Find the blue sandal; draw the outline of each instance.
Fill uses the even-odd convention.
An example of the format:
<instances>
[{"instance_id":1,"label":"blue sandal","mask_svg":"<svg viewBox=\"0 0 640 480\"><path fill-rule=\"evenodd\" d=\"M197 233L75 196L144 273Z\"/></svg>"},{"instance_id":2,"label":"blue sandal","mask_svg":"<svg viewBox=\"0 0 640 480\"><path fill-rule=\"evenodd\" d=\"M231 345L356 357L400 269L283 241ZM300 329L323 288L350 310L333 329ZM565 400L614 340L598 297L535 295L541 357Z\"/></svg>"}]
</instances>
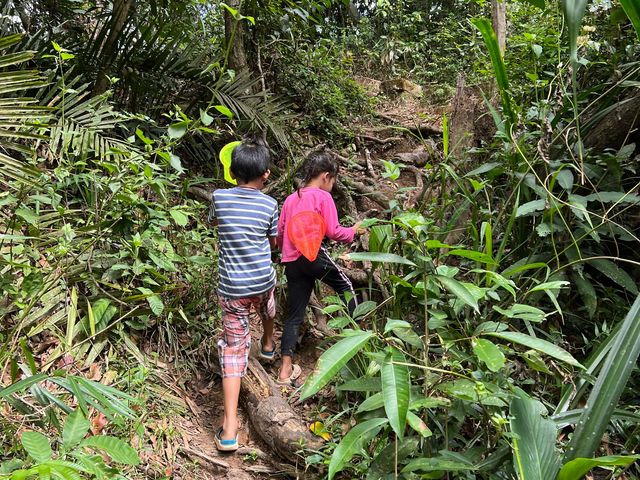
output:
<instances>
[{"instance_id":1,"label":"blue sandal","mask_svg":"<svg viewBox=\"0 0 640 480\"><path fill-rule=\"evenodd\" d=\"M223 427L220 427L215 436L215 443L217 450L223 452L227 452L236 451L238 448L237 434L234 439L223 439L221 438L223 431Z\"/></svg>"},{"instance_id":2,"label":"blue sandal","mask_svg":"<svg viewBox=\"0 0 640 480\"><path fill-rule=\"evenodd\" d=\"M264 349L264 347L261 338L260 343L260 350L259 357L262 359L270 361L274 360L275 354L275 346L274 344L274 349L269 351Z\"/></svg>"}]
</instances>

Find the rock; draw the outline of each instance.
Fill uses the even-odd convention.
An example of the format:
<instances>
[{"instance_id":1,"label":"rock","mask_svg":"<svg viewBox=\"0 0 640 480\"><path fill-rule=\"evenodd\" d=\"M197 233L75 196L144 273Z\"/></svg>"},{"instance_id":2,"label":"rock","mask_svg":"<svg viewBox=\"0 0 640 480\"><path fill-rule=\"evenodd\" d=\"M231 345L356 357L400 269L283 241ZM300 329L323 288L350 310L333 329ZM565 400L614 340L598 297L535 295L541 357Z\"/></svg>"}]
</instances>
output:
<instances>
[{"instance_id":1,"label":"rock","mask_svg":"<svg viewBox=\"0 0 640 480\"><path fill-rule=\"evenodd\" d=\"M380 91L391 98L405 92L417 97L422 97L422 87L404 78L398 78L400 79L385 80L380 83Z\"/></svg>"}]
</instances>

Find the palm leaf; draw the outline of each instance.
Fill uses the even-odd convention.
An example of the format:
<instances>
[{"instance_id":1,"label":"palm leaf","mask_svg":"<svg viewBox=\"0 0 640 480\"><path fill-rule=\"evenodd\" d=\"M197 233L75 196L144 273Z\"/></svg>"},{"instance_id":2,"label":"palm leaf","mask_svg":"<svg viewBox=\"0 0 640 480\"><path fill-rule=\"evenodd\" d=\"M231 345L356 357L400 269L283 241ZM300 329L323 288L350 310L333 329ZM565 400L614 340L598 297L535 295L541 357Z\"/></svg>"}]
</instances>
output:
<instances>
[{"instance_id":1,"label":"palm leaf","mask_svg":"<svg viewBox=\"0 0 640 480\"><path fill-rule=\"evenodd\" d=\"M580 419L565 455L565 460L571 460L582 457L591 457L598 447L611 417L640 354L640 343L638 339L640 335L640 294L629 311L622 324L608 353L604 364L587 402L587 406Z\"/></svg>"},{"instance_id":2,"label":"palm leaf","mask_svg":"<svg viewBox=\"0 0 640 480\"><path fill-rule=\"evenodd\" d=\"M541 403L528 397L523 391L519 396L515 396L510 403L511 426L512 432L517 436L514 440L514 468L518 472L520 480L550 480L555 478L560 466L560 456L555 447L556 429L554 422L540 415L544 408Z\"/></svg>"},{"instance_id":3,"label":"palm leaf","mask_svg":"<svg viewBox=\"0 0 640 480\"><path fill-rule=\"evenodd\" d=\"M236 118L248 124L249 128L258 128L270 131L279 144L286 148L288 144L288 138L281 122L287 118L286 109L289 103L284 100L258 94L250 93L259 82L259 78L251 78L249 72L241 72L231 81L214 90L213 94L216 100L231 110Z\"/></svg>"}]
</instances>

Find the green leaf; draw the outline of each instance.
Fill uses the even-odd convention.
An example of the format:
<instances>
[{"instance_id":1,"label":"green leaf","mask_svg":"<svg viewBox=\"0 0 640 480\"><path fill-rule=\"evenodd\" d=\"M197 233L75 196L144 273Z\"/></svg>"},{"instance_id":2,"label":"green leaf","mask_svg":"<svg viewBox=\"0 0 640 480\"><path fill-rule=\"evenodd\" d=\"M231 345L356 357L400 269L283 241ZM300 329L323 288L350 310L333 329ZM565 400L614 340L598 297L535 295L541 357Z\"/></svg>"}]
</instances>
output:
<instances>
[{"instance_id":1,"label":"green leaf","mask_svg":"<svg viewBox=\"0 0 640 480\"><path fill-rule=\"evenodd\" d=\"M572 460L582 457L587 458L592 457L601 443L602 436L605 432L612 414L618 403L640 354L640 299L639 295L624 319L607 355L604 363L587 401L585 409L579 421L565 455L565 461Z\"/></svg>"},{"instance_id":2,"label":"green leaf","mask_svg":"<svg viewBox=\"0 0 640 480\"><path fill-rule=\"evenodd\" d=\"M589 318L593 318L597 309L597 296L592 283L578 273L572 274L572 280L576 287L588 314Z\"/></svg>"},{"instance_id":3,"label":"green leaf","mask_svg":"<svg viewBox=\"0 0 640 480\"><path fill-rule=\"evenodd\" d=\"M169 154L170 160L170 164L177 172L181 174L185 172L181 164L181 160L179 156L172 153Z\"/></svg>"},{"instance_id":4,"label":"green leaf","mask_svg":"<svg viewBox=\"0 0 640 480\"><path fill-rule=\"evenodd\" d=\"M171 124L168 128L168 134L170 139L178 139L185 135L188 125L188 121L182 121Z\"/></svg>"},{"instance_id":5,"label":"green leaf","mask_svg":"<svg viewBox=\"0 0 640 480\"><path fill-rule=\"evenodd\" d=\"M216 109L216 110L230 119L233 119L233 114L231 110L225 106L221 105L215 105L212 107Z\"/></svg>"},{"instance_id":6,"label":"green leaf","mask_svg":"<svg viewBox=\"0 0 640 480\"><path fill-rule=\"evenodd\" d=\"M606 259L591 259L587 262L592 265L600 272L617 284L629 292L635 295L638 295L638 289L635 282L627 272L619 267L611 261Z\"/></svg>"},{"instance_id":7,"label":"green leaf","mask_svg":"<svg viewBox=\"0 0 640 480\"><path fill-rule=\"evenodd\" d=\"M387 419L379 418L375 418L361 423L352 428L343 438L332 454L329 466L328 480L332 480L336 474L341 471L350 460L362 447L364 442L375 436L382 426L387 423Z\"/></svg>"},{"instance_id":8,"label":"green leaf","mask_svg":"<svg viewBox=\"0 0 640 480\"><path fill-rule=\"evenodd\" d=\"M22 207L15 210L15 214L23 219L31 225L37 225L39 217L31 208L26 207Z\"/></svg>"},{"instance_id":9,"label":"green leaf","mask_svg":"<svg viewBox=\"0 0 640 480\"><path fill-rule=\"evenodd\" d=\"M565 168L556 173L555 176L556 180L565 191L571 192L573 187L574 181L574 177L572 172L569 169Z\"/></svg>"},{"instance_id":10,"label":"green leaf","mask_svg":"<svg viewBox=\"0 0 640 480\"><path fill-rule=\"evenodd\" d=\"M486 18L477 18L470 21L481 33L490 56L502 101L503 112L511 124L515 123L516 119L511 107L511 101L509 91L509 85L507 72L498 43L497 39L490 20Z\"/></svg>"},{"instance_id":11,"label":"green leaf","mask_svg":"<svg viewBox=\"0 0 640 480\"><path fill-rule=\"evenodd\" d=\"M553 281L551 282L547 282L537 285L529 290L529 292L541 291L554 290L560 289L564 287L569 285L569 281Z\"/></svg>"},{"instance_id":12,"label":"green leaf","mask_svg":"<svg viewBox=\"0 0 640 480\"><path fill-rule=\"evenodd\" d=\"M209 115L206 110L200 110L200 118L203 125L208 126L213 122L214 118Z\"/></svg>"},{"instance_id":13,"label":"green leaf","mask_svg":"<svg viewBox=\"0 0 640 480\"><path fill-rule=\"evenodd\" d=\"M85 417L80 408L76 408L67 418L63 430L62 435L63 445L66 449L70 449L76 446L82 440L89 430L90 426L90 422Z\"/></svg>"},{"instance_id":14,"label":"green leaf","mask_svg":"<svg viewBox=\"0 0 640 480\"><path fill-rule=\"evenodd\" d=\"M37 462L42 463L51 459L52 455L52 450L48 438L41 433L33 431L25 431L21 437L21 443L28 455Z\"/></svg>"},{"instance_id":15,"label":"green leaf","mask_svg":"<svg viewBox=\"0 0 640 480\"><path fill-rule=\"evenodd\" d=\"M639 40L640 38L640 4L635 0L619 0L625 12L635 28Z\"/></svg>"},{"instance_id":16,"label":"green leaf","mask_svg":"<svg viewBox=\"0 0 640 480\"><path fill-rule=\"evenodd\" d=\"M420 435L425 438L432 436L432 431L428 427L426 423L419 417L410 410L407 414L407 420L410 426Z\"/></svg>"},{"instance_id":17,"label":"green leaf","mask_svg":"<svg viewBox=\"0 0 640 480\"><path fill-rule=\"evenodd\" d=\"M544 10L545 6L545 0L525 0L525 1L542 10Z\"/></svg>"},{"instance_id":18,"label":"green leaf","mask_svg":"<svg viewBox=\"0 0 640 480\"><path fill-rule=\"evenodd\" d=\"M594 467L607 466L618 466L627 467L640 458L640 455L634 455L632 456L606 456L594 458L577 458L565 464L561 469L556 480L579 480Z\"/></svg>"},{"instance_id":19,"label":"green leaf","mask_svg":"<svg viewBox=\"0 0 640 480\"><path fill-rule=\"evenodd\" d=\"M138 465L140 462L137 452L129 445L123 441L115 437L104 435L98 435L87 438L81 442L81 446L86 447L96 448L103 451L111 457L115 462L130 465Z\"/></svg>"},{"instance_id":20,"label":"green leaf","mask_svg":"<svg viewBox=\"0 0 640 480\"><path fill-rule=\"evenodd\" d=\"M372 301L364 301L366 302L359 303L354 310L352 317L357 320L360 320L372 312L377 308L377 303Z\"/></svg>"},{"instance_id":21,"label":"green leaf","mask_svg":"<svg viewBox=\"0 0 640 480\"><path fill-rule=\"evenodd\" d=\"M546 201L541 199L537 200L531 201L519 206L516 212L516 217L528 216L535 212L544 210L546 206Z\"/></svg>"},{"instance_id":22,"label":"green leaf","mask_svg":"<svg viewBox=\"0 0 640 480\"><path fill-rule=\"evenodd\" d=\"M480 338L474 338L472 341L472 348L477 357L486 364L487 368L492 371L495 372L499 371L505 364L505 357L501 350L494 344L488 340Z\"/></svg>"},{"instance_id":23,"label":"green leaf","mask_svg":"<svg viewBox=\"0 0 640 480\"><path fill-rule=\"evenodd\" d=\"M572 62L577 63L577 39L580 34L582 18L589 0L561 0L561 7L566 21L569 38L570 54Z\"/></svg>"},{"instance_id":24,"label":"green leaf","mask_svg":"<svg viewBox=\"0 0 640 480\"><path fill-rule=\"evenodd\" d=\"M101 330L106 327L111 320L117 312L117 308L113 305L112 305L110 300L105 298L101 298L94 302L91 306L91 311L93 315L93 320L95 323L95 327L97 330Z\"/></svg>"},{"instance_id":25,"label":"green leaf","mask_svg":"<svg viewBox=\"0 0 640 480\"><path fill-rule=\"evenodd\" d=\"M151 290L145 287L138 287L138 290L145 294L147 302L152 311L155 315L161 315L164 309L164 305L161 298Z\"/></svg>"},{"instance_id":26,"label":"green leaf","mask_svg":"<svg viewBox=\"0 0 640 480\"><path fill-rule=\"evenodd\" d=\"M357 414L370 411L376 410L383 407L385 401L382 392L378 392L363 400L365 401L360 402L356 411Z\"/></svg>"},{"instance_id":27,"label":"green leaf","mask_svg":"<svg viewBox=\"0 0 640 480\"><path fill-rule=\"evenodd\" d=\"M460 249L454 249L456 250L451 250L446 254L458 256L472 260L478 262L490 265L497 265L494 259L489 255L485 253L472 250Z\"/></svg>"},{"instance_id":28,"label":"green leaf","mask_svg":"<svg viewBox=\"0 0 640 480\"><path fill-rule=\"evenodd\" d=\"M392 347L391 351L386 357L381 369L382 392L384 399L384 405L386 414L392 428L400 439L403 439L409 403L410 391L410 385L409 370L407 365L400 365L397 363L406 363L406 359L400 351Z\"/></svg>"},{"instance_id":29,"label":"green leaf","mask_svg":"<svg viewBox=\"0 0 640 480\"><path fill-rule=\"evenodd\" d=\"M436 275L435 277L447 290L464 303L472 307L475 311L479 311L477 301L473 295L466 286L456 280L452 278L441 275Z\"/></svg>"},{"instance_id":30,"label":"green leaf","mask_svg":"<svg viewBox=\"0 0 640 480\"><path fill-rule=\"evenodd\" d=\"M438 471L447 472L472 471L476 469L475 466L452 460L442 457L430 457L432 458L423 457L410 461L402 470L403 473L413 472L417 471L424 472L434 472ZM434 477L438 479L442 477Z\"/></svg>"},{"instance_id":31,"label":"green leaf","mask_svg":"<svg viewBox=\"0 0 640 480\"><path fill-rule=\"evenodd\" d=\"M542 45L534 44L531 46L533 53L537 56L535 57L540 57L543 51Z\"/></svg>"},{"instance_id":32,"label":"green leaf","mask_svg":"<svg viewBox=\"0 0 640 480\"><path fill-rule=\"evenodd\" d=\"M375 252L355 252L348 255L349 259L356 261L367 261L385 263L391 263L408 265L412 266L416 266L415 263L401 256L395 254Z\"/></svg>"},{"instance_id":33,"label":"green leaf","mask_svg":"<svg viewBox=\"0 0 640 480\"><path fill-rule=\"evenodd\" d=\"M169 212L172 218L173 218L177 225L184 227L188 224L189 219L188 215L184 213L181 209L176 208L172 208Z\"/></svg>"},{"instance_id":34,"label":"green leaf","mask_svg":"<svg viewBox=\"0 0 640 480\"><path fill-rule=\"evenodd\" d=\"M345 364L367 344L373 335L373 332L367 331L360 331L346 330L343 332L349 335L343 338L321 355L312 374L308 377L301 391L300 402L313 395L326 385Z\"/></svg>"},{"instance_id":35,"label":"green leaf","mask_svg":"<svg viewBox=\"0 0 640 480\"><path fill-rule=\"evenodd\" d=\"M342 384L336 387L337 390L345 391L368 392L380 392L382 387L381 386L381 381L380 377L361 377L349 381Z\"/></svg>"},{"instance_id":36,"label":"green leaf","mask_svg":"<svg viewBox=\"0 0 640 480\"><path fill-rule=\"evenodd\" d=\"M513 441L514 455L514 467L521 480L554 480L560 467L560 456L555 446L557 432L554 422L542 416L545 409L541 403L528 397L524 392L520 392L520 396L515 396L510 403L511 429L515 437Z\"/></svg>"},{"instance_id":37,"label":"green leaf","mask_svg":"<svg viewBox=\"0 0 640 480\"><path fill-rule=\"evenodd\" d=\"M578 368L585 369L569 352L545 340L534 337L518 332L485 332L482 334L491 336L526 346Z\"/></svg>"}]
</instances>

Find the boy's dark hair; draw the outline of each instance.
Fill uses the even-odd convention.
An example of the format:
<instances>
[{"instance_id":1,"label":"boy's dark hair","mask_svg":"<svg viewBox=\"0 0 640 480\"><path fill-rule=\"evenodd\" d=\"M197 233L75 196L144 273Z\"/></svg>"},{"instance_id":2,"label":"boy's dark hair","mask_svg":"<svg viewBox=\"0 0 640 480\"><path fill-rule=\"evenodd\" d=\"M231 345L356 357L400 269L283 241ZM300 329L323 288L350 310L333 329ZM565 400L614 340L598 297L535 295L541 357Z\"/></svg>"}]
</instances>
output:
<instances>
[{"instance_id":1,"label":"boy's dark hair","mask_svg":"<svg viewBox=\"0 0 640 480\"><path fill-rule=\"evenodd\" d=\"M333 153L327 149L310 153L306 159L302 168L303 172L303 181L301 187L307 185L310 181L323 173L328 172L333 177L337 176L339 169L339 164ZM300 197L300 188L296 191Z\"/></svg>"},{"instance_id":2,"label":"boy's dark hair","mask_svg":"<svg viewBox=\"0 0 640 480\"><path fill-rule=\"evenodd\" d=\"M233 149L230 169L237 180L241 183L247 183L260 177L269 169L270 159L270 154L268 146L264 136L253 134L243 137L242 143L237 146Z\"/></svg>"}]
</instances>

